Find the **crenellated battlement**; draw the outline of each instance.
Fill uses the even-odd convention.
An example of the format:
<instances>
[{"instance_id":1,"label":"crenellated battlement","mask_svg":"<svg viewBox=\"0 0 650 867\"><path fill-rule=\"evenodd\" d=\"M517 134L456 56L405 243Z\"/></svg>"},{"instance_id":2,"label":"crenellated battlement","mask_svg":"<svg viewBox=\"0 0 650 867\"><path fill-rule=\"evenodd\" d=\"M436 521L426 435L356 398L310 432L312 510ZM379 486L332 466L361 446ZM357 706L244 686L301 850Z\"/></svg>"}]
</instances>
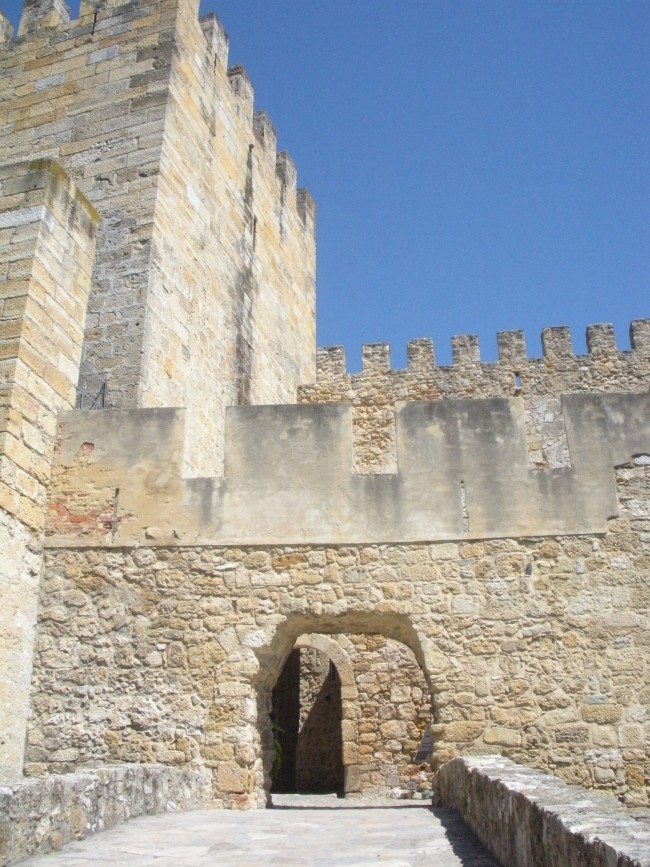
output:
<instances>
[{"instance_id":1,"label":"crenellated battlement","mask_svg":"<svg viewBox=\"0 0 650 867\"><path fill-rule=\"evenodd\" d=\"M70 22L70 9L64 0L24 0L23 10L18 29L18 37L43 29L55 27Z\"/></svg>"},{"instance_id":2,"label":"crenellated battlement","mask_svg":"<svg viewBox=\"0 0 650 867\"><path fill-rule=\"evenodd\" d=\"M13 25L7 16L0 10L0 44L7 42L13 38Z\"/></svg>"},{"instance_id":3,"label":"crenellated battlement","mask_svg":"<svg viewBox=\"0 0 650 867\"><path fill-rule=\"evenodd\" d=\"M395 474L362 474L353 472L353 420L350 405L231 407L227 414L224 478L182 480L177 450L182 439L183 412L171 409L104 413L72 412L63 416L50 499L48 532L50 545L85 545L100 540L109 545L200 543L278 544L433 541L603 532L618 508L612 468L639 460L645 468L650 447L650 395L576 395L561 398L572 462L562 469L532 468L527 458L525 411L520 398L405 402L396 409L397 465Z\"/></svg>"},{"instance_id":4,"label":"crenellated battlement","mask_svg":"<svg viewBox=\"0 0 650 867\"><path fill-rule=\"evenodd\" d=\"M381 705L367 684L358 692L380 747L372 756L396 774L398 749L410 764L418 742L411 721L433 697L435 762L494 743L538 764L558 763L641 804L645 734L641 709L648 690L645 596L650 555L650 318L632 322L629 349L619 351L611 324L589 325L585 355L575 353L569 328L544 329L541 358L529 357L523 331L501 332L496 361L483 361L476 334L453 337L451 364L437 365L431 339L410 341L405 369L392 369L389 344L364 344L360 372L348 372L342 347L315 350L315 207L267 112L256 109L254 87L243 66L229 64L229 39L216 14L198 17L198 0L83 0L76 20L63 0L26 0L18 31L0 14L0 550L0 785L21 776L126 761L205 765L212 771L216 805L260 807L274 757L267 698L296 636L314 631L359 632L353 643L380 672ZM341 714L345 787L377 774L356 769L355 712ZM413 648L428 682L385 651L384 630Z\"/></svg>"},{"instance_id":5,"label":"crenellated battlement","mask_svg":"<svg viewBox=\"0 0 650 867\"><path fill-rule=\"evenodd\" d=\"M124 19L142 18L142 3L137 10L134 4L125 3L121 0L81 0L78 16L72 18L70 8L64 0L24 0L22 12L16 33L7 16L0 9L0 42L12 43L24 51L35 39L41 47L46 43L57 44L71 37L78 39L85 37L106 36L106 32L118 28ZM169 3L165 3L168 9L172 7Z\"/></svg>"},{"instance_id":6,"label":"crenellated battlement","mask_svg":"<svg viewBox=\"0 0 650 867\"><path fill-rule=\"evenodd\" d=\"M61 42L67 40L85 40L88 46L88 63L94 63L111 60L120 54L120 49L92 50L95 43L111 37L120 37L130 31L129 22L141 19L157 7L173 7L175 3L146 0L130 4L109 0L82 0L78 17L71 18L70 9L64 0L25 0L17 33L14 37L12 24L0 9L0 44L5 43L7 50L18 48L23 55L31 42L37 40L39 55L45 58L48 54L47 43L56 48L56 53L61 54ZM313 232L315 209L307 191L296 187L297 173L295 165L286 151L276 152L277 139L275 129L267 113L263 110L256 111L254 105L254 87L243 65L228 66L229 37L216 13L210 13L197 19L206 40L208 52L207 68L225 73L235 100L234 105L238 116L250 126L255 141L273 165L278 167L279 196L285 206L288 201L285 188L291 191L293 204L305 227ZM46 83L39 89L47 89L70 81L70 76L52 69ZM122 44L124 39L115 38L116 45ZM57 58L53 55L51 64L56 66ZM305 207L306 198L312 203Z\"/></svg>"},{"instance_id":7,"label":"crenellated battlement","mask_svg":"<svg viewBox=\"0 0 650 867\"><path fill-rule=\"evenodd\" d=\"M221 21L215 13L211 13L200 17L199 22L205 36L208 47L214 58L214 65L219 64L223 70L228 70L229 42L229 38Z\"/></svg>"},{"instance_id":8,"label":"crenellated battlement","mask_svg":"<svg viewBox=\"0 0 650 867\"><path fill-rule=\"evenodd\" d=\"M575 355L570 330L566 327L545 328L542 333L542 358L528 357L524 331L501 332L497 335L498 361L482 362L478 338L475 334L452 337L452 365L436 365L433 341L425 338L413 340L407 344L407 368L392 369L388 343L367 344L362 347L362 371L355 373L347 372L344 347L336 346L317 349L315 382L298 388L298 403L351 403L355 470L360 473L395 473L397 465L397 444L395 424L395 405L402 401L520 396L524 400L530 464L534 467L560 468L568 465L569 460L560 395L578 392L615 392L642 393L650 390L650 319L635 320L630 327L631 350L618 350L611 324L590 325L587 329L587 355Z\"/></svg>"},{"instance_id":9,"label":"crenellated battlement","mask_svg":"<svg viewBox=\"0 0 650 867\"><path fill-rule=\"evenodd\" d=\"M438 397L469 396L468 390L476 390L476 397L494 396L483 390L503 385L503 395L519 392L559 394L563 392L588 390L603 391L647 391L650 384L650 318L632 321L630 328L631 350L618 350L612 324L590 324L586 331L587 355L575 355L570 329L566 326L545 328L541 334L542 358L528 357L524 331L498 332L497 337L498 361L481 362L478 335L461 335L452 337L452 364L437 366L433 341L427 338L416 339L407 343L407 368L392 369L390 359L390 347L388 343L366 344L362 346L362 371L357 373L348 373L344 348L340 346L323 347L316 351L316 384L300 386L299 399L304 402L312 402L309 398L319 390L324 394L328 389L337 394L360 388L371 378L384 377L387 384L382 396L391 398L389 380L396 382L395 399L403 399L402 387L410 382L411 390L420 382L429 388L432 381L438 386ZM340 396L332 400L346 399Z\"/></svg>"}]
</instances>

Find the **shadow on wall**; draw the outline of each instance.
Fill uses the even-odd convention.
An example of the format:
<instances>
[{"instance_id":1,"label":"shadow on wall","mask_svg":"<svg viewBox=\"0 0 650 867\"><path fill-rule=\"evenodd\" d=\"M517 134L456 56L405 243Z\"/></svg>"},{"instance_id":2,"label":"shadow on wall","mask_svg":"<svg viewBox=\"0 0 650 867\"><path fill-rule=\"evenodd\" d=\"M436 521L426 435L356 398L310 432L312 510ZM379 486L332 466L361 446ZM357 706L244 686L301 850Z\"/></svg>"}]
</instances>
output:
<instances>
[{"instance_id":1,"label":"shadow on wall","mask_svg":"<svg viewBox=\"0 0 650 867\"><path fill-rule=\"evenodd\" d=\"M344 794L344 786L341 681L335 665L322 654L308 647L291 652L272 694L272 715L276 756L271 788L271 792L329 793Z\"/></svg>"},{"instance_id":2,"label":"shadow on wall","mask_svg":"<svg viewBox=\"0 0 650 867\"><path fill-rule=\"evenodd\" d=\"M393 613L389 615L374 611L353 611L329 617L301 613L290 615L268 643L255 648L260 667L257 685L258 724L264 758L265 790L280 792L279 785L293 786L281 791L295 791L296 770L287 764L283 783L279 782L278 771L273 770L279 756L285 749L283 742L278 739L279 730L287 727L287 731L280 734L290 743L293 738L297 744L299 731L296 727L295 702L300 700L295 691L282 699L287 708L295 708L291 711L293 724L283 718L277 709L271 717L273 707L279 708L279 696L273 702L273 693L287 687L276 687L286 663L295 647L306 636L379 635L399 641L412 651L425 679L427 700L432 694L431 677L442 657L433 650L433 643L416 631L408 616ZM356 751L358 744L358 732L354 732L352 744L343 732L343 752L344 792L349 793L359 791L359 769ZM346 725L346 698L343 697L343 729ZM340 676L341 666L337 657L335 665ZM293 747L289 746L289 756L296 755ZM343 669L347 671L348 666L343 662ZM333 641L325 638L330 645ZM417 751L416 743L413 754Z\"/></svg>"}]
</instances>

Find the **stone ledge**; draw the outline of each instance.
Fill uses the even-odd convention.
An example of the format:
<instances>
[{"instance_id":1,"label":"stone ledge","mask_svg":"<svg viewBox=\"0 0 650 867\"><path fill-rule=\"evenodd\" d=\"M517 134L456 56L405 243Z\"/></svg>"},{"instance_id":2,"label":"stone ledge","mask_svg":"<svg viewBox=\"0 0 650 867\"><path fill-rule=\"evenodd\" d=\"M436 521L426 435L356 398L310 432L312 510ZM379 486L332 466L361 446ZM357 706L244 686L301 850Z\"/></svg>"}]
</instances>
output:
<instances>
[{"instance_id":1,"label":"stone ledge","mask_svg":"<svg viewBox=\"0 0 650 867\"><path fill-rule=\"evenodd\" d=\"M578 786L568 785L556 777L518 765L500 756L456 758L441 767L434 778L433 805L457 809L467 824L505 867L648 867L650 863L650 823L633 818L627 810L611 796L596 794Z\"/></svg>"},{"instance_id":2,"label":"stone ledge","mask_svg":"<svg viewBox=\"0 0 650 867\"><path fill-rule=\"evenodd\" d=\"M97 768L72 774L27 779L0 787L0 866L13 864L35 854L42 854L99 831L113 827L137 816L180 811L205 806L212 796L210 773L200 769L180 769L154 764L127 764Z\"/></svg>"}]
</instances>

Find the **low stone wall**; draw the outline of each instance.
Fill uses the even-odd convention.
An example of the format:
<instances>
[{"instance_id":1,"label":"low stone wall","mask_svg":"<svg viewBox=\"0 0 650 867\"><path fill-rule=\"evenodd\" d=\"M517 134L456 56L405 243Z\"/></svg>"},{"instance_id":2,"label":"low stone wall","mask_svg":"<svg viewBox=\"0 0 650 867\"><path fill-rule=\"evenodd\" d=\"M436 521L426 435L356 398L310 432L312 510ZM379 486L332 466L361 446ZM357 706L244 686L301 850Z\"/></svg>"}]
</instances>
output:
<instances>
[{"instance_id":1,"label":"low stone wall","mask_svg":"<svg viewBox=\"0 0 650 867\"><path fill-rule=\"evenodd\" d=\"M131 764L104 767L77 773L29 779L0 787L0 867L18 862L31 855L57 849L69 842L122 823L136 816L186 810L204 806L212 794L210 772L194 769L178 769L156 764Z\"/></svg>"},{"instance_id":2,"label":"low stone wall","mask_svg":"<svg viewBox=\"0 0 650 867\"><path fill-rule=\"evenodd\" d=\"M505 867L639 867L650 866L650 823L636 819L612 797L589 792L581 787L568 785L559 779L519 765L499 756L457 758L442 766L434 777L433 805L452 808L460 812L464 820Z\"/></svg>"}]
</instances>

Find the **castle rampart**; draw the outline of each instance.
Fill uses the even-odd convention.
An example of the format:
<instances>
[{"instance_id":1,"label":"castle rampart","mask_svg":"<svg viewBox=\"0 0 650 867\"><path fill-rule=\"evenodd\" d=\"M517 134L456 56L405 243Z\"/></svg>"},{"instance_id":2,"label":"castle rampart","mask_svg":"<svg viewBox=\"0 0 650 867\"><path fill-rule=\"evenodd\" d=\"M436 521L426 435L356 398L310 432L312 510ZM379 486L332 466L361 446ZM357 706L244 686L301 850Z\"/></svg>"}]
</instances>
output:
<instances>
[{"instance_id":1,"label":"castle rampart","mask_svg":"<svg viewBox=\"0 0 650 867\"><path fill-rule=\"evenodd\" d=\"M406 370L392 370L386 344L364 345L362 371L349 374L341 348L320 350L314 364L314 206L265 112L255 111L252 85L243 67L228 68L228 39L215 15L199 20L194 0L83 1L78 19L71 21L63 0L28 0L16 39L0 18L2 106L0 165L0 409L0 540L5 553L0 588L0 779L72 771L102 763L154 762L157 779L162 765L182 769L169 777L174 787L190 772L200 799L208 772L216 806L264 807L275 753L270 712L274 687L296 642L345 663L341 700L341 751L352 789L385 786L390 773L403 783L430 701L434 768L458 755L496 751L572 781L609 790L632 805L648 804L648 575L650 568L650 319L632 322L630 350L618 350L611 325L589 326L586 355L574 355L568 328L546 329L541 358L528 358L522 332L500 333L498 361L482 363L476 336L454 337L452 365L436 366L432 341L411 341ZM72 410L82 354L84 380L108 382L103 411ZM312 672L305 693L323 685Z\"/></svg>"},{"instance_id":2,"label":"castle rampart","mask_svg":"<svg viewBox=\"0 0 650 867\"><path fill-rule=\"evenodd\" d=\"M199 758L213 770L216 801L225 806L262 806L273 754L269 718L270 692L296 639L304 633L379 634L409 645L422 667L432 699L435 767L457 754L503 753L530 766L559 772L565 780L609 789L632 803L645 803L647 728L643 708L647 698L647 552L640 537L646 532L648 467L640 464L616 473L621 510L603 534L401 545L182 546L158 545L49 549L42 594L40 635L33 685L37 714L31 722L28 773L67 772L82 764L154 760L182 766Z\"/></svg>"},{"instance_id":3,"label":"castle rampart","mask_svg":"<svg viewBox=\"0 0 650 867\"><path fill-rule=\"evenodd\" d=\"M574 355L570 331L567 327L546 328L542 334L543 357L535 358L527 356L524 334L521 330L497 334L498 362L481 362L477 335L461 335L452 338L452 365L435 364L433 341L426 339L412 340L407 347L407 369L391 369L389 344L369 344L362 347L362 370L356 374L347 372L343 347L326 347L318 350L315 383L299 387L299 403L347 402L353 407L354 463L357 473L395 473L397 462L394 406L398 401L431 399L517 396L523 398L530 467L561 468L569 463L559 396L575 392L647 392L650 387L650 320L635 320L630 327L631 350L620 351L617 347L612 326L607 324L589 325L586 334L588 354Z\"/></svg>"},{"instance_id":4,"label":"castle rampart","mask_svg":"<svg viewBox=\"0 0 650 867\"><path fill-rule=\"evenodd\" d=\"M396 408L397 473L372 475L353 473L352 407L342 404L230 408L227 414L224 477L183 481L177 456L183 437L183 413L172 410L116 411L102 414L75 412L62 417L61 444L56 459L49 506L48 545L158 543L290 544L431 541L602 532L617 510L612 469L650 452L650 395L578 394L562 397L562 416L566 429L570 466L558 469L529 468L523 402L520 397L406 402Z\"/></svg>"}]
</instances>

